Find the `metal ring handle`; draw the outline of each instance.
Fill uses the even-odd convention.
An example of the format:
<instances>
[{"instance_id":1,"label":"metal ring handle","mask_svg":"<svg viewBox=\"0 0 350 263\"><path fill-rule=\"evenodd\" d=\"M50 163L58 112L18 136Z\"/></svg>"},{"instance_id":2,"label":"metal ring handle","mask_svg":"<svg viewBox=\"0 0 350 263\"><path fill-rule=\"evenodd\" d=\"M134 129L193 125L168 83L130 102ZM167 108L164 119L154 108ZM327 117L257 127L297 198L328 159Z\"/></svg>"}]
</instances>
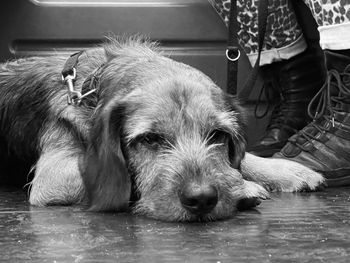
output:
<instances>
[{"instance_id":1,"label":"metal ring handle","mask_svg":"<svg viewBox=\"0 0 350 263\"><path fill-rule=\"evenodd\" d=\"M226 57L228 60L233 61L233 62L238 60L239 59L241 54L240 51L241 50L238 50L238 54L235 58L231 58L229 55L229 51L230 50L226 49Z\"/></svg>"}]
</instances>

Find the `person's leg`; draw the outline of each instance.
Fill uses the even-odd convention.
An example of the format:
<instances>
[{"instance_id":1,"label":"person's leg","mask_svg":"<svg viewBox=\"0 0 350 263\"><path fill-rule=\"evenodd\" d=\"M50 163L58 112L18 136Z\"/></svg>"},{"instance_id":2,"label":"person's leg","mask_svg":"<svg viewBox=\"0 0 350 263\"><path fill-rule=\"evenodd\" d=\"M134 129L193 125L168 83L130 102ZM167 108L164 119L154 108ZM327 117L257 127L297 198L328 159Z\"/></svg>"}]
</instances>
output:
<instances>
[{"instance_id":1,"label":"person's leg","mask_svg":"<svg viewBox=\"0 0 350 263\"><path fill-rule=\"evenodd\" d=\"M320 46L325 50L326 64L328 71L327 79L321 90L311 101L309 108L309 114L314 117L314 121L289 139L289 143L278 153L273 156L296 161L322 173L326 177L328 186L339 186L350 185L350 5L349 1L305 0L306 3L310 8L319 26L318 29L320 33Z\"/></svg>"},{"instance_id":2,"label":"person's leg","mask_svg":"<svg viewBox=\"0 0 350 263\"><path fill-rule=\"evenodd\" d=\"M268 0L269 5L268 9L269 13L265 39L260 62L260 71L266 93L272 94L276 104L265 133L256 145L251 149L256 154L262 156L270 156L281 149L285 144L290 136L306 125L308 120L306 112L307 105L310 100L323 84L323 77L325 73L322 54L303 36L302 30L298 23L292 7L288 0ZM258 52L258 22L257 24L258 15L257 10L258 0L253 1L237 0L237 6L238 12L237 19L240 26L238 34L239 44L247 55L252 65L255 63ZM211 2L226 23L227 25L230 6L230 0L211 0Z\"/></svg>"}]
</instances>

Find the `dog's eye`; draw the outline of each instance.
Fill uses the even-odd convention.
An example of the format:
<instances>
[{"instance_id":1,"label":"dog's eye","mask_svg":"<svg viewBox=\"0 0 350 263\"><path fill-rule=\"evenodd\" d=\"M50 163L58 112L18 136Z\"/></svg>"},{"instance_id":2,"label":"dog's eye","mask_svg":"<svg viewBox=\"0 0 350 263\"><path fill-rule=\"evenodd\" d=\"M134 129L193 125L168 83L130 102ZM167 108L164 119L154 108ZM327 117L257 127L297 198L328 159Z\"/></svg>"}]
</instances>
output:
<instances>
[{"instance_id":1,"label":"dog's eye","mask_svg":"<svg viewBox=\"0 0 350 263\"><path fill-rule=\"evenodd\" d=\"M163 136L158 134L152 133L147 134L143 135L141 142L143 144L150 147L155 148L164 143L165 140Z\"/></svg>"},{"instance_id":2,"label":"dog's eye","mask_svg":"<svg viewBox=\"0 0 350 263\"><path fill-rule=\"evenodd\" d=\"M228 139L230 135L226 132L219 130L215 130L211 132L208 137L208 143L211 144L215 144L224 143Z\"/></svg>"}]
</instances>

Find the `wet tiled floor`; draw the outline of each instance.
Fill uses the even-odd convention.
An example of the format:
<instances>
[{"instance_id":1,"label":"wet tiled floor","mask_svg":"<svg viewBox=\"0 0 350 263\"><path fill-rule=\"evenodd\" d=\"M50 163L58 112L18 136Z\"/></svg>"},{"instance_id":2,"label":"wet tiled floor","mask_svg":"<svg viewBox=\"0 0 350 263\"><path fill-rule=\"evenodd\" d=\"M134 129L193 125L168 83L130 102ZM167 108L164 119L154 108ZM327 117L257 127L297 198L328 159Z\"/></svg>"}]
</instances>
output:
<instances>
[{"instance_id":1,"label":"wet tiled floor","mask_svg":"<svg viewBox=\"0 0 350 263\"><path fill-rule=\"evenodd\" d=\"M168 223L125 214L105 214L85 212L80 207L60 207L38 208L29 206L23 191L16 189L0 188L0 262L172 262L350 262L350 188L328 189L322 192L293 194L273 194L271 200L264 201L256 210L238 213L235 217L229 220L207 223Z\"/></svg>"}]
</instances>

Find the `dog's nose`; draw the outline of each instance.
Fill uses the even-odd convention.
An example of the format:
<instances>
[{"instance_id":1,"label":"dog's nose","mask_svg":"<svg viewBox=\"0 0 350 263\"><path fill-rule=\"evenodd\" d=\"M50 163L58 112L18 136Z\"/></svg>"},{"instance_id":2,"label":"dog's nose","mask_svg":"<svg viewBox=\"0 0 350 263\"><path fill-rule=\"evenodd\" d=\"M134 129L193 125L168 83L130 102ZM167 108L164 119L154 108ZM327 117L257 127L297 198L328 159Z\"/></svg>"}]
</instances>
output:
<instances>
[{"instance_id":1,"label":"dog's nose","mask_svg":"<svg viewBox=\"0 0 350 263\"><path fill-rule=\"evenodd\" d=\"M218 192L215 186L209 185L186 184L183 188L180 193L180 200L183 207L192 213L202 215L209 213L216 205L218 201Z\"/></svg>"}]
</instances>

